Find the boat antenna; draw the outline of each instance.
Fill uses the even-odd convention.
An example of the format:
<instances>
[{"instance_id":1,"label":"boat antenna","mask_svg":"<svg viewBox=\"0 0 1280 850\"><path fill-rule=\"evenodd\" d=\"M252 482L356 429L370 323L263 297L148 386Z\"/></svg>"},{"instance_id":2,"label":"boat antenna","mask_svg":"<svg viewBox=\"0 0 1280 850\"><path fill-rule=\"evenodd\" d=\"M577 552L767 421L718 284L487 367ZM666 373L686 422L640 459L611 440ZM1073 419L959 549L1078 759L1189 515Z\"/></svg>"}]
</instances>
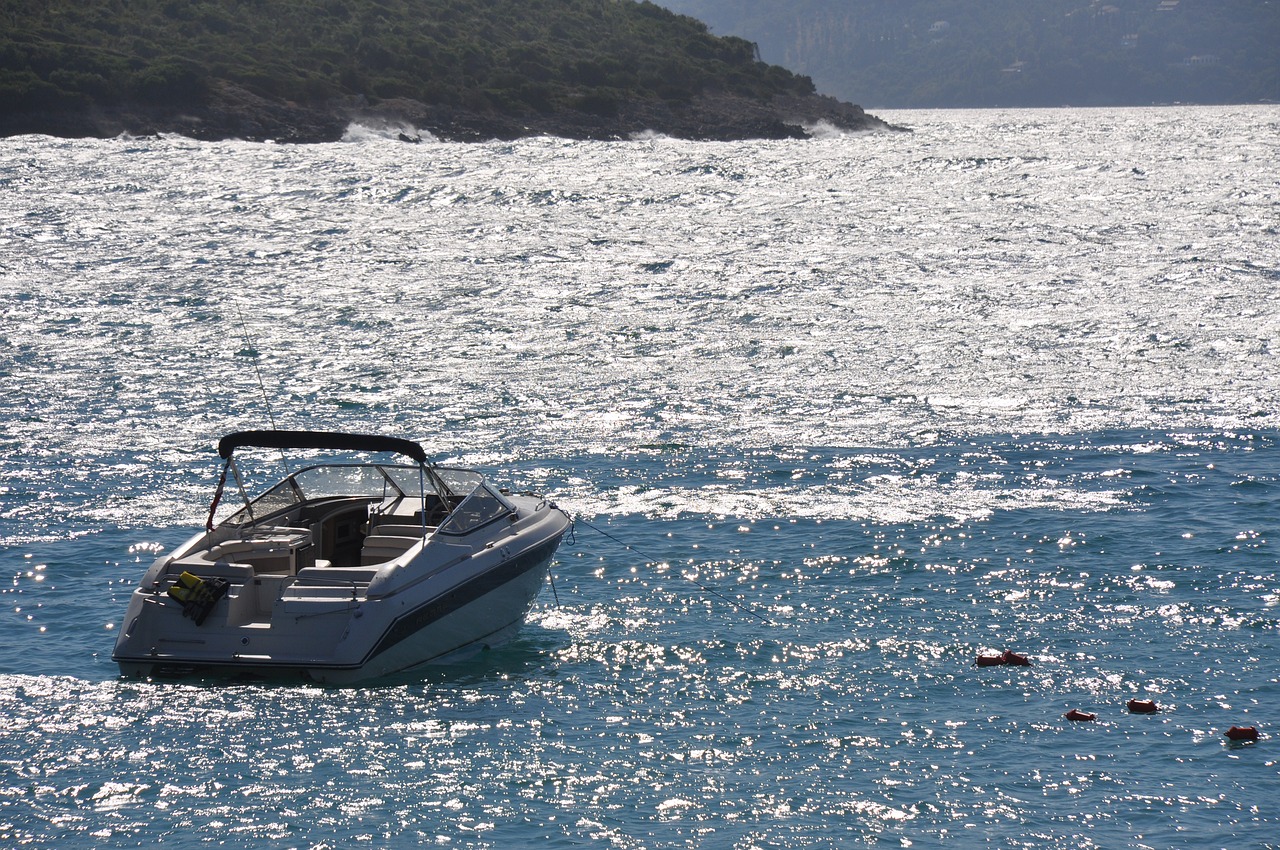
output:
<instances>
[{"instance_id":1,"label":"boat antenna","mask_svg":"<svg viewBox=\"0 0 1280 850\"><path fill-rule=\"evenodd\" d=\"M275 418L259 365L259 353L250 338L242 310L239 302L235 302L236 310L245 344L245 351L251 356L254 370L272 430L279 430ZM291 474L287 456L283 448L280 451L282 464L287 475Z\"/></svg>"},{"instance_id":2,"label":"boat antenna","mask_svg":"<svg viewBox=\"0 0 1280 850\"><path fill-rule=\"evenodd\" d=\"M772 627L775 623L748 603L743 603L700 582L696 579L682 572L681 577L690 582L709 595L721 600ZM608 532L580 518L575 518L574 523L579 523L599 533L620 545L627 550L635 552L653 563L662 563L659 560L646 555Z\"/></svg>"}]
</instances>

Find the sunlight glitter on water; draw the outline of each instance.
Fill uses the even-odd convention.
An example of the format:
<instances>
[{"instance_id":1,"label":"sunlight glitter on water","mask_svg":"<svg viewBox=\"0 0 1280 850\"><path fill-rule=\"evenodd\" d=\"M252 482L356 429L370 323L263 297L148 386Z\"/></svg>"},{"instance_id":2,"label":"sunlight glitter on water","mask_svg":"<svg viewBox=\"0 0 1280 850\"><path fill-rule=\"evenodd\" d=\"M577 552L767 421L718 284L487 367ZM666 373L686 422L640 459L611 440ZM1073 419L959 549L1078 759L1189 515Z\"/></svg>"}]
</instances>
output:
<instances>
[{"instance_id":1,"label":"sunlight glitter on water","mask_svg":"<svg viewBox=\"0 0 1280 850\"><path fill-rule=\"evenodd\" d=\"M368 136L309 148L181 140L5 140L0 155L0 411L0 561L8 571L0 614L2 842L38 846L341 846L382 841L470 846L605 841L616 847L930 845L980 834L1006 847L1265 845L1277 824L1266 795L1278 776L1268 745L1224 746L1222 728L1242 722L1277 729L1276 374L1273 352L1280 329L1276 110L1252 109L923 113L899 118L915 135L836 137L805 143L698 145L668 140L404 145ZM218 436L275 414L283 427L344 428L402 434L518 488L547 492L581 518L528 625L514 643L470 663L361 689L118 680L108 656L125 599L152 556L176 544L205 518ZM1011 648L1032 656L1031 668L975 668L975 656ZM1156 698L1159 715L1128 715L1129 697ZM1093 725L1062 720L1073 706L1098 713Z\"/></svg>"}]
</instances>

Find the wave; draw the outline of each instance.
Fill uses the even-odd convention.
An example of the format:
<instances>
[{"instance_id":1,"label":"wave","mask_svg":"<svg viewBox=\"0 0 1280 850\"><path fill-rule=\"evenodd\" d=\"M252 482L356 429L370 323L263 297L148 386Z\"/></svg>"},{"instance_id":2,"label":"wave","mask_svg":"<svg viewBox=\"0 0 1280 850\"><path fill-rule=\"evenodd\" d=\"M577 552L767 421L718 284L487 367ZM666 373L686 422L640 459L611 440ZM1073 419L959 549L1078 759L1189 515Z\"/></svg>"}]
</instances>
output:
<instances>
[{"instance_id":1,"label":"wave","mask_svg":"<svg viewBox=\"0 0 1280 850\"><path fill-rule=\"evenodd\" d=\"M395 141L403 143L440 142L439 138L429 132L407 124L395 123L372 124L356 122L352 122L346 129L341 139L342 143L363 143L387 141Z\"/></svg>"}]
</instances>

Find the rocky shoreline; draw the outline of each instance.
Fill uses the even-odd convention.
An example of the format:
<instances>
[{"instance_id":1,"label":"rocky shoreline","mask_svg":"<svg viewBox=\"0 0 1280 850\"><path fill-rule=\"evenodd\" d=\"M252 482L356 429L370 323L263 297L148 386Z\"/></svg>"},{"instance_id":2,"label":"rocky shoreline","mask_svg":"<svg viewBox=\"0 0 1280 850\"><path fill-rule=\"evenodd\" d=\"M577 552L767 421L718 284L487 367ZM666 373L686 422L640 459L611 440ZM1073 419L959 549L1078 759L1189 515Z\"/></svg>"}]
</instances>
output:
<instances>
[{"instance_id":1,"label":"rocky shoreline","mask_svg":"<svg viewBox=\"0 0 1280 850\"><path fill-rule=\"evenodd\" d=\"M404 130L409 141L424 133L445 141L507 140L543 135L574 139L621 140L647 131L693 141L806 138L811 127L823 125L842 131L901 130L853 105L823 96L781 97L767 103L729 94L702 94L684 103L649 100L613 104L606 114L575 110L515 115L473 111L400 98L372 105L358 98L314 106L265 98L232 83L221 80L211 85L203 104L180 107L138 103L94 106L74 111L33 111L0 117L0 135L41 134L70 138L171 133L201 140L235 139L289 143L337 142L352 123Z\"/></svg>"}]
</instances>

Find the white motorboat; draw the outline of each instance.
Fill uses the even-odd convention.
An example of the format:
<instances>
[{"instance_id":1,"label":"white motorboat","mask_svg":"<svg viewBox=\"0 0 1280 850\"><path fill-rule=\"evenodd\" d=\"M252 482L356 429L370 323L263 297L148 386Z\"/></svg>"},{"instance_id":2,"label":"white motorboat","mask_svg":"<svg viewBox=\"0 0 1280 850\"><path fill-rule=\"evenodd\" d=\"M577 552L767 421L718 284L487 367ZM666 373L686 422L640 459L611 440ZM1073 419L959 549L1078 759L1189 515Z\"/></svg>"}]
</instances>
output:
<instances>
[{"instance_id":1,"label":"white motorboat","mask_svg":"<svg viewBox=\"0 0 1280 850\"><path fill-rule=\"evenodd\" d=\"M309 431L247 431L230 434L219 442L219 453L225 461L205 530L154 562L131 597L112 657L126 675L150 676L194 672L302 675L316 681L343 684L384 676L430 663L452 660L509 638L519 628L545 580L557 546L571 524L570 516L540 496L499 491L475 471L431 465L418 442L378 436ZM309 463L250 500L234 456L237 449L248 447L354 453L398 453L414 461ZM230 472L245 504L216 525L214 520Z\"/></svg>"}]
</instances>

